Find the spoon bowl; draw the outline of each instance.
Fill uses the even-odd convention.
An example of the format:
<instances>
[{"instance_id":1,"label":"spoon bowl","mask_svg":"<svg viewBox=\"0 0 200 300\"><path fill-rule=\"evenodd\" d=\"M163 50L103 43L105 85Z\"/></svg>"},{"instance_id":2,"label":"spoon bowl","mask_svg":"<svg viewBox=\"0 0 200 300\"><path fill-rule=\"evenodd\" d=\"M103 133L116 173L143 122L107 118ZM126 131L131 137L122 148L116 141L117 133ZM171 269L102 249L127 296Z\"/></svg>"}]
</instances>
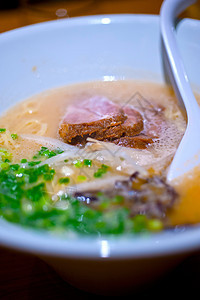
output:
<instances>
[{"instance_id":1,"label":"spoon bowl","mask_svg":"<svg viewBox=\"0 0 200 300\"><path fill-rule=\"evenodd\" d=\"M171 181L188 172L200 164L200 140L199 136L200 124L200 110L191 88L176 41L175 32L175 25L176 17L190 5L196 2L196 0L165 0L161 8L160 15L160 22L162 38L164 49L164 57L169 77L181 107L187 116L187 127L184 135L180 143L169 169L166 180Z\"/></svg>"}]
</instances>

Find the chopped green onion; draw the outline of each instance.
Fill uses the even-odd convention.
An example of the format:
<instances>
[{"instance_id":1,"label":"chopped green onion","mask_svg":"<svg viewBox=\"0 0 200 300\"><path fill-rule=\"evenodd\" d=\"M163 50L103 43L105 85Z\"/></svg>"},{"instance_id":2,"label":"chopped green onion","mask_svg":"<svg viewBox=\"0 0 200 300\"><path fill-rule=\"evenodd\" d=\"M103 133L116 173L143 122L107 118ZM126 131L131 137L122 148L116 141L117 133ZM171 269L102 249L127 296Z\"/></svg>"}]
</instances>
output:
<instances>
[{"instance_id":1,"label":"chopped green onion","mask_svg":"<svg viewBox=\"0 0 200 300\"><path fill-rule=\"evenodd\" d=\"M17 134L11 134L12 139L15 140L19 137L18 136Z\"/></svg>"},{"instance_id":2,"label":"chopped green onion","mask_svg":"<svg viewBox=\"0 0 200 300\"><path fill-rule=\"evenodd\" d=\"M107 173L107 172L109 168L109 166L102 164L100 168L94 173L94 177L96 178L100 178L101 177L106 173Z\"/></svg>"},{"instance_id":3,"label":"chopped green onion","mask_svg":"<svg viewBox=\"0 0 200 300\"><path fill-rule=\"evenodd\" d=\"M85 166L91 167L92 163L92 160L86 159L85 158L83 162Z\"/></svg>"},{"instance_id":4,"label":"chopped green onion","mask_svg":"<svg viewBox=\"0 0 200 300\"><path fill-rule=\"evenodd\" d=\"M12 153L10 153L6 150L4 149L0 149L0 163L1 161L5 162L5 160L7 160L11 161L12 159Z\"/></svg>"},{"instance_id":5,"label":"chopped green onion","mask_svg":"<svg viewBox=\"0 0 200 300\"><path fill-rule=\"evenodd\" d=\"M24 164L22 163L27 163L27 159L21 159L21 163Z\"/></svg>"},{"instance_id":6,"label":"chopped green onion","mask_svg":"<svg viewBox=\"0 0 200 300\"><path fill-rule=\"evenodd\" d=\"M106 210L110 205L110 201L103 201L99 206L100 210Z\"/></svg>"},{"instance_id":7,"label":"chopped green onion","mask_svg":"<svg viewBox=\"0 0 200 300\"><path fill-rule=\"evenodd\" d=\"M123 203L124 198L122 198L124 197L120 195L116 195L112 200L113 203L115 204L119 204Z\"/></svg>"},{"instance_id":8,"label":"chopped green onion","mask_svg":"<svg viewBox=\"0 0 200 300\"><path fill-rule=\"evenodd\" d=\"M10 160L6 158L4 161L5 162L10 162Z\"/></svg>"},{"instance_id":9,"label":"chopped green onion","mask_svg":"<svg viewBox=\"0 0 200 300\"><path fill-rule=\"evenodd\" d=\"M103 196L103 192L99 191L98 190L97 195L98 197Z\"/></svg>"},{"instance_id":10,"label":"chopped green onion","mask_svg":"<svg viewBox=\"0 0 200 300\"><path fill-rule=\"evenodd\" d=\"M59 183L62 184L68 184L70 182L70 178L68 177L63 177L59 179Z\"/></svg>"},{"instance_id":11,"label":"chopped green onion","mask_svg":"<svg viewBox=\"0 0 200 300\"><path fill-rule=\"evenodd\" d=\"M45 181L51 181L53 179L55 172L54 168L53 170L52 168L51 170L44 174L43 177Z\"/></svg>"},{"instance_id":12,"label":"chopped green onion","mask_svg":"<svg viewBox=\"0 0 200 300\"><path fill-rule=\"evenodd\" d=\"M63 150L59 149L59 148L54 150L50 150L46 147L42 146L41 148L36 155L33 156L33 159L37 159L41 157L51 158L51 157L55 156L64 152Z\"/></svg>"},{"instance_id":13,"label":"chopped green onion","mask_svg":"<svg viewBox=\"0 0 200 300\"><path fill-rule=\"evenodd\" d=\"M107 171L109 168L110 167L104 164L102 164L101 167L103 170Z\"/></svg>"},{"instance_id":14,"label":"chopped green onion","mask_svg":"<svg viewBox=\"0 0 200 300\"><path fill-rule=\"evenodd\" d=\"M10 169L15 171L19 170L20 166L19 164L12 164L11 166L10 164Z\"/></svg>"},{"instance_id":15,"label":"chopped green onion","mask_svg":"<svg viewBox=\"0 0 200 300\"><path fill-rule=\"evenodd\" d=\"M54 205L54 199L48 189L47 181L53 180L55 172L56 171L47 164L39 165L42 160L34 161L29 161L25 158L18 164L11 164L12 154L4 149L0 149L0 216L7 220L15 223L19 223L23 226L31 227L49 230L61 231L72 230L78 233L99 235L104 234L119 234L128 232L135 234L141 233L156 232L163 229L163 223L158 219L149 219L144 215L137 215L132 218L131 209L124 207L127 204L123 196L117 195L111 197L107 194L101 191L97 192L93 200L88 194L81 196L78 198L65 191L62 195L56 194L56 200L61 200L61 205ZM110 167L106 165L102 164L94 176L100 177L108 171ZM75 162L86 168L90 166L92 161L88 159L83 159ZM42 147L42 155L46 157L53 155L47 147ZM58 180L58 183L67 185L70 181L70 177L63 177ZM88 179L86 175L80 175L76 177L80 182ZM89 205L91 201L95 201L95 205ZM52 153L59 153L58 149Z\"/></svg>"},{"instance_id":16,"label":"chopped green onion","mask_svg":"<svg viewBox=\"0 0 200 300\"><path fill-rule=\"evenodd\" d=\"M144 215L136 215L133 219L133 231L136 233L145 232L147 228L147 223L148 221L146 216Z\"/></svg>"},{"instance_id":17,"label":"chopped green onion","mask_svg":"<svg viewBox=\"0 0 200 300\"><path fill-rule=\"evenodd\" d=\"M30 161L29 163L28 161L28 166L32 166L30 167L37 165L41 163L41 161Z\"/></svg>"},{"instance_id":18,"label":"chopped green onion","mask_svg":"<svg viewBox=\"0 0 200 300\"><path fill-rule=\"evenodd\" d=\"M82 175L78 175L77 180L80 181L84 181L88 178L86 176Z\"/></svg>"},{"instance_id":19,"label":"chopped green onion","mask_svg":"<svg viewBox=\"0 0 200 300\"><path fill-rule=\"evenodd\" d=\"M1 169L8 169L9 167L9 163L8 162L4 162L0 164Z\"/></svg>"},{"instance_id":20,"label":"chopped green onion","mask_svg":"<svg viewBox=\"0 0 200 300\"><path fill-rule=\"evenodd\" d=\"M43 196L45 192L45 184L43 183L41 183L37 185L32 188L31 188L26 191L26 195L29 200L35 201L39 201L42 196L43 198Z\"/></svg>"},{"instance_id":21,"label":"chopped green onion","mask_svg":"<svg viewBox=\"0 0 200 300\"><path fill-rule=\"evenodd\" d=\"M77 160L73 162L74 166L78 168L81 168L83 166L83 162L81 160Z\"/></svg>"},{"instance_id":22,"label":"chopped green onion","mask_svg":"<svg viewBox=\"0 0 200 300\"><path fill-rule=\"evenodd\" d=\"M159 231L163 229L163 223L158 219L152 219L148 220L147 226L150 231Z\"/></svg>"},{"instance_id":23,"label":"chopped green onion","mask_svg":"<svg viewBox=\"0 0 200 300\"><path fill-rule=\"evenodd\" d=\"M6 129L4 128L0 128L0 133L6 132Z\"/></svg>"}]
</instances>

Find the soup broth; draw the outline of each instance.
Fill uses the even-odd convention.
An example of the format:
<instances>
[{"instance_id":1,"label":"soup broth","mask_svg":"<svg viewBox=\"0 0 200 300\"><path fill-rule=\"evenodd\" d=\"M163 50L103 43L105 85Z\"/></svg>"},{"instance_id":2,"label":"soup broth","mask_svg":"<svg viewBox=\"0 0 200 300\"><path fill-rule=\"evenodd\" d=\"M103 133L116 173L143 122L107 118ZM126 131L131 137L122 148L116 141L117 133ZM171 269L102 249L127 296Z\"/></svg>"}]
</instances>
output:
<instances>
[{"instance_id":1,"label":"soup broth","mask_svg":"<svg viewBox=\"0 0 200 300\"><path fill-rule=\"evenodd\" d=\"M0 213L7 220L29 226L42 229L90 234L107 234L134 233L161 230L172 226L198 223L200 219L200 207L198 203L199 183L199 171L187 178L174 182L172 187L165 180L166 172L186 128L186 121L178 106L174 93L170 87L155 84L132 81L92 82L73 85L44 92L20 103L7 111L0 119L0 155L1 160L0 173ZM77 133L78 138L65 140L59 130L64 122L69 130L69 117L64 119L70 107L74 109L75 121L81 118L86 119L87 110L85 106L88 100L98 96L95 104L105 98L104 103L115 105L124 113L128 107L140 114L143 121L141 133L136 132L133 137L121 131L124 120L102 129L98 132L83 134ZM131 140L137 141L136 146L123 143ZM82 127L83 133L87 125L85 119ZM88 122L90 131L95 122ZM98 121L102 119L96 110ZM117 136L112 135L119 131L121 135ZM77 115L79 110L83 115ZM192 205L189 198L193 198ZM75 128L80 128L80 123ZM109 138L104 137L109 133Z\"/></svg>"}]
</instances>

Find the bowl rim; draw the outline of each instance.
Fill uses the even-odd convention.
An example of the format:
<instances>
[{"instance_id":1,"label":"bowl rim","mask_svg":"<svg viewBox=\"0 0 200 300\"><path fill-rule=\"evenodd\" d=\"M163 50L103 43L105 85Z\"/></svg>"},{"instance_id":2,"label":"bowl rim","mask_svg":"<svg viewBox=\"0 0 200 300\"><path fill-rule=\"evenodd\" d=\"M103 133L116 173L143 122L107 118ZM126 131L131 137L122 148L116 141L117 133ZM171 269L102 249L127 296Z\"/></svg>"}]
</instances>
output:
<instances>
[{"instance_id":1,"label":"bowl rim","mask_svg":"<svg viewBox=\"0 0 200 300\"><path fill-rule=\"evenodd\" d=\"M200 248L200 228L197 226L183 230L179 228L172 232L168 231L161 233L157 233L150 236L130 237L125 236L119 237L103 237L99 238L85 237L77 237L65 238L57 237L47 234L37 233L31 229L22 228L18 225L14 225L0 219L4 225L3 229L0 225L0 245L40 255L66 257L72 258L97 259L107 258L114 259L122 259L148 257L178 254L192 251ZM111 23L114 24L139 22L155 24L159 27L159 15L133 14L107 14L105 15L97 15L68 18L70 19L55 20L46 22L38 23L8 31L0 34L0 44L17 37L32 33L38 30L51 30L51 28L61 28L64 26L69 26L73 27L78 26L99 24L106 25ZM200 26L200 20L186 19L191 25Z\"/></svg>"},{"instance_id":2,"label":"bowl rim","mask_svg":"<svg viewBox=\"0 0 200 300\"><path fill-rule=\"evenodd\" d=\"M143 23L148 23L150 22L159 23L160 19L159 15L151 14L139 14L123 13L121 14L118 13L114 14L102 14L83 16L71 17L60 19L41 22L23 26L6 31L0 33L0 42L3 42L10 38L26 34L27 32L30 33L39 30L44 30L52 28L56 29L65 26L73 27L83 25L107 25L115 23L115 24L120 23L131 23L135 21ZM188 22L192 26L199 26L200 20L189 18L185 18L180 21L183 22Z\"/></svg>"}]
</instances>

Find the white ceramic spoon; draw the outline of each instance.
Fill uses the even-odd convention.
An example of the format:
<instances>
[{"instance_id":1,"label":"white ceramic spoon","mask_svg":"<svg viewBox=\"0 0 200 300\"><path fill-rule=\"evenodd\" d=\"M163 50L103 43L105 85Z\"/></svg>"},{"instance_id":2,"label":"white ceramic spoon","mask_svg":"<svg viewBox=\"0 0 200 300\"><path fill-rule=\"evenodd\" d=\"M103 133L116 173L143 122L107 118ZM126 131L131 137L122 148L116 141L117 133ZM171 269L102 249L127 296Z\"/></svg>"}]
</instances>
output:
<instances>
[{"instance_id":1,"label":"white ceramic spoon","mask_svg":"<svg viewBox=\"0 0 200 300\"><path fill-rule=\"evenodd\" d=\"M177 45L175 35L175 23L176 17L190 5L196 2L196 0L165 0L162 5L160 13L160 19L161 31L164 47L164 53L169 73L169 77L177 97L182 107L184 107L187 115L187 126L186 131L177 150L168 172L167 179L169 181L173 180L193 169L195 166L200 165L200 109L191 89L187 75Z\"/></svg>"}]
</instances>

